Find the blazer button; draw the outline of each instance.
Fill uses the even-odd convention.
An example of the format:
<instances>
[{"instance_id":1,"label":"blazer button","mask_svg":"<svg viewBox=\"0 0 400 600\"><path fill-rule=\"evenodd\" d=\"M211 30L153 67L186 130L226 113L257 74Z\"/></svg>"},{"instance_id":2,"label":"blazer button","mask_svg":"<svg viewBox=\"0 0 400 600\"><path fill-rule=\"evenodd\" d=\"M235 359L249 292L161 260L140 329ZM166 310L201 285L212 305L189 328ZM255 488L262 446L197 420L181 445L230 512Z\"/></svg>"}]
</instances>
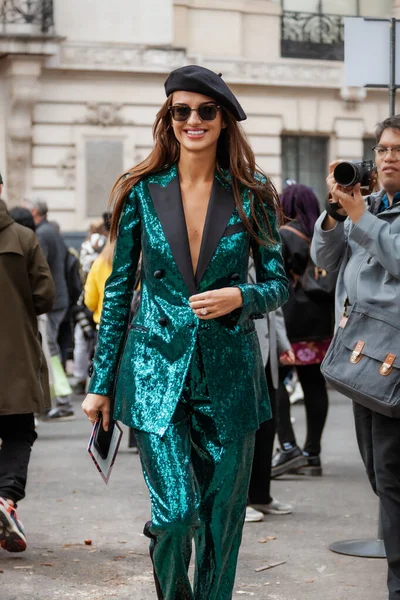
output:
<instances>
[{"instance_id":1,"label":"blazer button","mask_svg":"<svg viewBox=\"0 0 400 600\"><path fill-rule=\"evenodd\" d=\"M161 317L158 321L161 326L166 327L168 324L168 319L165 317Z\"/></svg>"},{"instance_id":2,"label":"blazer button","mask_svg":"<svg viewBox=\"0 0 400 600\"><path fill-rule=\"evenodd\" d=\"M163 270L156 270L153 275L155 279L162 279L165 275L165 271Z\"/></svg>"},{"instance_id":3,"label":"blazer button","mask_svg":"<svg viewBox=\"0 0 400 600\"><path fill-rule=\"evenodd\" d=\"M233 273L232 275L231 273L230 279L233 281L238 281L240 278L240 274L238 273Z\"/></svg>"}]
</instances>

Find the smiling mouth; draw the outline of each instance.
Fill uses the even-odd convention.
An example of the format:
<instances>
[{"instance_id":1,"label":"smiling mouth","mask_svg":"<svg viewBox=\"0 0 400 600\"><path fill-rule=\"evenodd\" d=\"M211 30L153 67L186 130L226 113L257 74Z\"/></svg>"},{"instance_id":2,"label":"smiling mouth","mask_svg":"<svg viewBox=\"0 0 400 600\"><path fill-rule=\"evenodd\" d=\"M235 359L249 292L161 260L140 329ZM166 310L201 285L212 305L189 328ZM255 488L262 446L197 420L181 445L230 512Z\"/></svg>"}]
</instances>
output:
<instances>
[{"instance_id":1,"label":"smiling mouth","mask_svg":"<svg viewBox=\"0 0 400 600\"><path fill-rule=\"evenodd\" d=\"M190 137L202 137L206 132L206 130L200 129L196 129L190 130L192 129L188 129L183 131Z\"/></svg>"}]
</instances>

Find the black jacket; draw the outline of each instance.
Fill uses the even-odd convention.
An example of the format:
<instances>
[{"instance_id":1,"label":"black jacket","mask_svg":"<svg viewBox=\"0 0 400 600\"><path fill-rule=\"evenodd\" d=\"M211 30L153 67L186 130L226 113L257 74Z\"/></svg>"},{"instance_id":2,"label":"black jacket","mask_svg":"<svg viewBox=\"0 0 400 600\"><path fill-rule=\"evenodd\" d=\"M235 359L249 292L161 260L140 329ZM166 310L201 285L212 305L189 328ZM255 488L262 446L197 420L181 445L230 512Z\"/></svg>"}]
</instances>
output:
<instances>
[{"instance_id":1,"label":"black jacket","mask_svg":"<svg viewBox=\"0 0 400 600\"><path fill-rule=\"evenodd\" d=\"M320 341L332 337L334 322L334 297L326 300L311 298L303 290L301 284L301 277L309 264L310 258L310 245L293 232L281 228L282 250L286 272L289 282L289 300L283 307L285 321L288 337L291 342L306 341ZM307 236L298 221L290 221L290 226Z\"/></svg>"},{"instance_id":2,"label":"black jacket","mask_svg":"<svg viewBox=\"0 0 400 600\"><path fill-rule=\"evenodd\" d=\"M69 308L69 298L65 270L65 265L67 249L62 238L48 221L45 218L36 228L36 234L39 240L39 243L49 265L56 289L56 299L53 307L53 311Z\"/></svg>"}]
</instances>

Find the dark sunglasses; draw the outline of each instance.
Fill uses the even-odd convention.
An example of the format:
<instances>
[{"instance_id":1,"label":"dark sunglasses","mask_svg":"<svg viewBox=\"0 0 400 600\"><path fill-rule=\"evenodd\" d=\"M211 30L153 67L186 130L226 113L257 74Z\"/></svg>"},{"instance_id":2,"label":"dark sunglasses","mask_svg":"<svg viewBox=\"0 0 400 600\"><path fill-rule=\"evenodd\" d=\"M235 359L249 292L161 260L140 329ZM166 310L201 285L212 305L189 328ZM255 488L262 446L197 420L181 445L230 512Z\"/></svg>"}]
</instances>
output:
<instances>
[{"instance_id":1,"label":"dark sunglasses","mask_svg":"<svg viewBox=\"0 0 400 600\"><path fill-rule=\"evenodd\" d=\"M215 119L221 106L214 104L205 104L195 108L191 108L187 105L174 105L169 107L169 112L170 110L173 120L183 122L188 120L190 116L192 111L196 111L199 117L203 121L211 121Z\"/></svg>"}]
</instances>

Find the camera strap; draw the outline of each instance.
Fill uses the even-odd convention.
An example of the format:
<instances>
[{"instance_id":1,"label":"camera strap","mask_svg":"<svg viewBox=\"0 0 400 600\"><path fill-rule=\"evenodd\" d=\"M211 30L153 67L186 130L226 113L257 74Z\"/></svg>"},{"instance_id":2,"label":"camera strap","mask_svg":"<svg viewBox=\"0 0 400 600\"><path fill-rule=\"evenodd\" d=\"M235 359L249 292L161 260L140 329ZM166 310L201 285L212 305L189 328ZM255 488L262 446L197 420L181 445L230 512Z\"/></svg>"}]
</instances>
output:
<instances>
[{"instance_id":1,"label":"camera strap","mask_svg":"<svg viewBox=\"0 0 400 600\"><path fill-rule=\"evenodd\" d=\"M337 212L340 208L342 208L340 204L337 202L329 202L329 196L328 194L325 205L325 209L329 216L330 216L334 219L339 222L343 222L347 219L347 215L342 215Z\"/></svg>"}]
</instances>

